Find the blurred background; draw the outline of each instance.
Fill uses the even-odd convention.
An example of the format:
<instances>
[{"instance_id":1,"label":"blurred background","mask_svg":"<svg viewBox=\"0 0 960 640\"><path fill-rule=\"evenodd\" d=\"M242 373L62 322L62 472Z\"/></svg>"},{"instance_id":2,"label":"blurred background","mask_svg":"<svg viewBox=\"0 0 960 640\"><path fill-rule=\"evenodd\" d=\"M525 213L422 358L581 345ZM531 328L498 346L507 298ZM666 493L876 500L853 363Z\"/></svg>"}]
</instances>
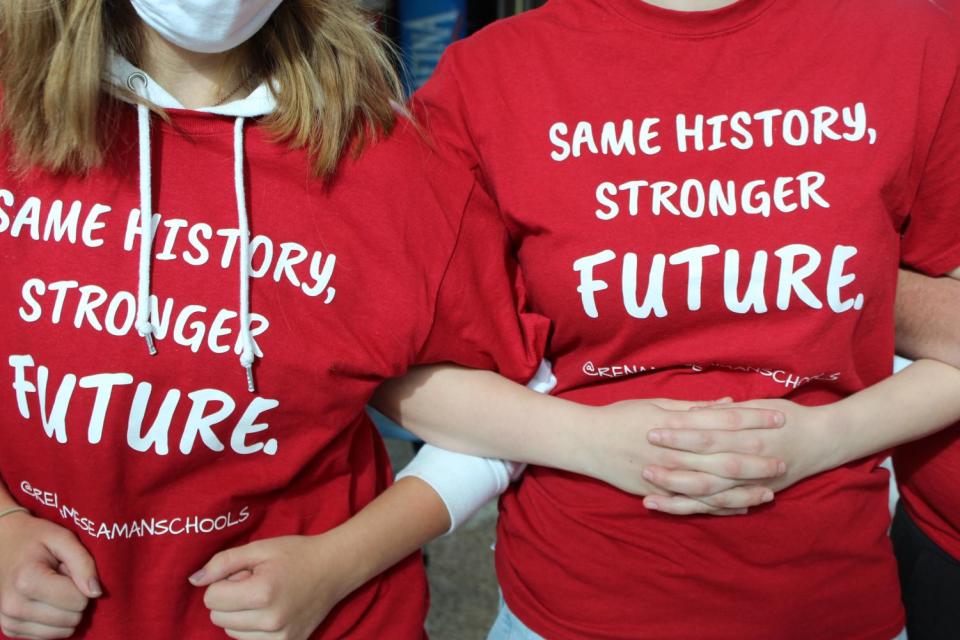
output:
<instances>
[{"instance_id":1,"label":"blurred background","mask_svg":"<svg viewBox=\"0 0 960 640\"><path fill-rule=\"evenodd\" d=\"M401 50L408 77L408 88L414 90L420 87L430 76L445 48L453 41L466 36L498 19L504 18L544 4L545 0L360 0L363 5L378 16L381 28L395 40Z\"/></svg>"}]
</instances>

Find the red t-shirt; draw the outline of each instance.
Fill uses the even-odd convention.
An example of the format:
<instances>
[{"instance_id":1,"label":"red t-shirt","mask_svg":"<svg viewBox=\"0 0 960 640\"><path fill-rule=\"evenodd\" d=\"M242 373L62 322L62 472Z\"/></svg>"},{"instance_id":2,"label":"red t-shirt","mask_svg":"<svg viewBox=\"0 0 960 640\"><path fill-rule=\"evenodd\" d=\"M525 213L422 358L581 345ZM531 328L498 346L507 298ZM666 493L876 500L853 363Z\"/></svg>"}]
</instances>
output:
<instances>
[{"instance_id":1,"label":"red t-shirt","mask_svg":"<svg viewBox=\"0 0 960 640\"><path fill-rule=\"evenodd\" d=\"M499 203L527 281L531 307L555 323L549 350L563 397L595 405L633 398L786 398L809 406L834 402L889 376L893 354L893 303L899 262L932 274L960 265L960 97L956 83L960 53L942 12L921 0L747 0L713 12L678 13L633 0L552 0L544 8L498 24L451 48L431 83L419 95L419 108L438 141L476 169ZM873 457L802 482L744 518L676 517L647 512L637 498L585 477L536 467L502 499L496 564L507 603L532 630L551 639L656 639L829 638L889 640L903 628L896 573L888 539L887 474ZM909 220L910 234L901 250L901 232Z\"/></svg>"},{"instance_id":2,"label":"red t-shirt","mask_svg":"<svg viewBox=\"0 0 960 640\"><path fill-rule=\"evenodd\" d=\"M257 391L250 393L237 354L238 238L233 166L233 118L172 110L169 124L153 118L153 174L157 231L152 269L158 354L151 358L134 325L139 250L136 112L129 107L118 125L117 140L105 166L83 177L32 171L22 178L7 170L10 147L0 145L0 286L3 377L0 476L14 498L37 515L75 532L96 561L106 595L93 604L75 638L112 639L223 638L187 577L222 550L272 536L321 533L347 520L391 483L389 459L363 408L380 382L420 363L450 360L525 380L537 369L547 328L544 319L518 313L522 297L514 291L508 239L492 204L468 171L441 163L409 125L345 166L326 186L310 175L306 153L277 145L256 122L247 123L246 158L251 235L253 332L262 356L256 363ZM428 600L421 560L415 555L353 594L330 614L314 638L421 638Z\"/></svg>"},{"instance_id":3,"label":"red t-shirt","mask_svg":"<svg viewBox=\"0 0 960 640\"><path fill-rule=\"evenodd\" d=\"M925 439L899 448L893 456L902 501L911 517L924 533L955 558L960 559L960 492L957 485L957 479L960 475L960 425ZM958 0L937 0L938 4L957 15Z\"/></svg>"},{"instance_id":4,"label":"red t-shirt","mask_svg":"<svg viewBox=\"0 0 960 640\"><path fill-rule=\"evenodd\" d=\"M901 499L909 515L922 531L941 548L960 561L960 489L957 484L957 479L960 475L960 427L955 426L930 437L898 448L894 454L894 463Z\"/></svg>"}]
</instances>

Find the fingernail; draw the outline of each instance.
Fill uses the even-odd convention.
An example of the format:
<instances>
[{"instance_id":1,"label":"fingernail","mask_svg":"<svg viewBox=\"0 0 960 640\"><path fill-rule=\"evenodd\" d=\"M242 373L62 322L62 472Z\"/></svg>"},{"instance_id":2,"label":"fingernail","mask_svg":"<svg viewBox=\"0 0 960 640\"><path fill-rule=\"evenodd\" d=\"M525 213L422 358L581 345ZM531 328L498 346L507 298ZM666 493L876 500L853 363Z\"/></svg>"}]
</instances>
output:
<instances>
[{"instance_id":1,"label":"fingernail","mask_svg":"<svg viewBox=\"0 0 960 640\"><path fill-rule=\"evenodd\" d=\"M733 402L733 398L728 396L717 400L717 404L729 404Z\"/></svg>"},{"instance_id":2,"label":"fingernail","mask_svg":"<svg viewBox=\"0 0 960 640\"><path fill-rule=\"evenodd\" d=\"M649 502L644 502L644 506L649 510L654 511L658 511L660 508L659 504L656 502L651 501Z\"/></svg>"},{"instance_id":3,"label":"fingernail","mask_svg":"<svg viewBox=\"0 0 960 640\"><path fill-rule=\"evenodd\" d=\"M88 581L88 586L89 592L92 597L100 597L102 594L102 588L97 578L92 576Z\"/></svg>"},{"instance_id":4,"label":"fingernail","mask_svg":"<svg viewBox=\"0 0 960 640\"><path fill-rule=\"evenodd\" d=\"M643 476L646 480L651 481L654 479L654 473L649 469L644 469L642 473Z\"/></svg>"},{"instance_id":5,"label":"fingernail","mask_svg":"<svg viewBox=\"0 0 960 640\"><path fill-rule=\"evenodd\" d=\"M205 574L205 570L201 569L189 577L188 580L191 584L195 585L199 583L203 578Z\"/></svg>"},{"instance_id":6,"label":"fingernail","mask_svg":"<svg viewBox=\"0 0 960 640\"><path fill-rule=\"evenodd\" d=\"M762 496L761 501L763 503L767 503L772 502L774 498L774 494L770 491L766 491Z\"/></svg>"},{"instance_id":7,"label":"fingernail","mask_svg":"<svg viewBox=\"0 0 960 640\"><path fill-rule=\"evenodd\" d=\"M737 516L738 515L745 515L748 513L748 509L744 508L743 509L739 509L735 512Z\"/></svg>"},{"instance_id":8,"label":"fingernail","mask_svg":"<svg viewBox=\"0 0 960 640\"><path fill-rule=\"evenodd\" d=\"M662 434L658 431L651 431L648 435L648 440L652 443L660 443L662 440Z\"/></svg>"},{"instance_id":9,"label":"fingernail","mask_svg":"<svg viewBox=\"0 0 960 640\"><path fill-rule=\"evenodd\" d=\"M773 416L773 423L777 426L781 426L785 424L785 418L784 414L780 413L775 413Z\"/></svg>"},{"instance_id":10,"label":"fingernail","mask_svg":"<svg viewBox=\"0 0 960 640\"><path fill-rule=\"evenodd\" d=\"M782 475L786 473L787 469L786 463L782 462L781 461L778 465L778 475Z\"/></svg>"}]
</instances>

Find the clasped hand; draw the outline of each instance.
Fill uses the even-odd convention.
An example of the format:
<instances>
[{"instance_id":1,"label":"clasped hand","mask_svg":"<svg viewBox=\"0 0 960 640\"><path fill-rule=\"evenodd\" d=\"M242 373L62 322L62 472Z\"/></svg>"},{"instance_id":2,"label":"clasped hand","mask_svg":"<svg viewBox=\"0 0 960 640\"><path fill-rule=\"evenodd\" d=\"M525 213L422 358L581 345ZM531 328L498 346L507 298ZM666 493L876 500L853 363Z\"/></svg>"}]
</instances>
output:
<instances>
[{"instance_id":1,"label":"clasped hand","mask_svg":"<svg viewBox=\"0 0 960 640\"><path fill-rule=\"evenodd\" d=\"M649 509L673 515L703 514L723 516L746 514L749 508L772 502L776 492L836 464L827 451L825 434L832 418L829 407L810 408L783 400L764 400L733 404L728 398L714 402L699 403L657 399L622 402L596 409L588 442L584 442L580 472L605 481L629 493L644 496L644 505ZM637 424L645 427L644 437L637 438Z\"/></svg>"}]
</instances>

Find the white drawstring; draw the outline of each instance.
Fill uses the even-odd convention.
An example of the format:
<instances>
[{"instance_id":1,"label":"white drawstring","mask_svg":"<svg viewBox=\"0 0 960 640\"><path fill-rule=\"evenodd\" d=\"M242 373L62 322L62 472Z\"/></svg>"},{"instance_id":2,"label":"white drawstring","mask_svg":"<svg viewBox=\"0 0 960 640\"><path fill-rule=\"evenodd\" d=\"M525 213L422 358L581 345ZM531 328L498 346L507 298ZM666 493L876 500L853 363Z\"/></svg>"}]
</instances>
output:
<instances>
[{"instance_id":1,"label":"white drawstring","mask_svg":"<svg viewBox=\"0 0 960 640\"><path fill-rule=\"evenodd\" d=\"M150 355L156 355L154 336L155 329L150 319L151 275L152 249L153 245L151 161L150 114L146 105L141 104L137 105L138 115L139 145L139 180L141 232L139 262L138 300L136 330L145 338ZM135 79L132 75L130 85L133 89L133 80ZM147 80L142 76L144 84Z\"/></svg>"},{"instance_id":2,"label":"white drawstring","mask_svg":"<svg viewBox=\"0 0 960 640\"><path fill-rule=\"evenodd\" d=\"M234 137L234 171L237 205L239 240L240 295L239 300L241 354L240 361L246 372L249 392L255 392L255 382L253 374L253 366L256 356L251 331L250 306L250 257L249 253L250 239L244 180L244 118L238 117L235 122Z\"/></svg>"},{"instance_id":3,"label":"white drawstring","mask_svg":"<svg viewBox=\"0 0 960 640\"><path fill-rule=\"evenodd\" d=\"M136 329L145 338L151 355L157 354L154 338L155 328L151 321L151 268L154 239L152 214L150 113L148 107L138 103L140 220L142 229L140 244L137 320ZM244 117L238 117L235 122L234 137L234 172L239 234L239 271L240 281L239 304L239 335L241 347L240 362L245 370L249 392L256 392L253 365L256 359L256 349L251 330L250 297L250 234L244 180ZM131 91L145 98L147 78L143 73L130 74L127 84ZM138 91L135 81L143 82L143 91Z\"/></svg>"}]
</instances>

